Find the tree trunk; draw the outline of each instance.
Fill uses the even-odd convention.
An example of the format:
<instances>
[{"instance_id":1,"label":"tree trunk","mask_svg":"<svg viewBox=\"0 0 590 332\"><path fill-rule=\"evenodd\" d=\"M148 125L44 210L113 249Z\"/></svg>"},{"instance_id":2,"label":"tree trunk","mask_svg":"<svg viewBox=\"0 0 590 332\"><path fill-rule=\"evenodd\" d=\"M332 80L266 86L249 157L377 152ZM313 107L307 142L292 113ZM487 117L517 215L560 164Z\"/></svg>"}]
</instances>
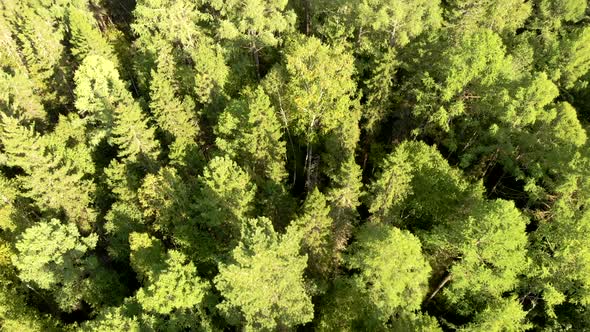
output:
<instances>
[{"instance_id":1,"label":"tree trunk","mask_svg":"<svg viewBox=\"0 0 590 332\"><path fill-rule=\"evenodd\" d=\"M452 278L452 274L450 273L448 273L446 277L443 279L435 290L429 297L425 302L425 304L428 304L436 295Z\"/></svg>"},{"instance_id":2,"label":"tree trunk","mask_svg":"<svg viewBox=\"0 0 590 332\"><path fill-rule=\"evenodd\" d=\"M310 1L312 0L302 0L304 9L304 33L309 36L311 32L311 22L310 5Z\"/></svg>"},{"instance_id":3,"label":"tree trunk","mask_svg":"<svg viewBox=\"0 0 590 332\"><path fill-rule=\"evenodd\" d=\"M259 51L257 48L255 43L253 42L252 41L251 50L252 56L255 64L255 68L257 77L260 81L261 76L260 73L260 68Z\"/></svg>"}]
</instances>

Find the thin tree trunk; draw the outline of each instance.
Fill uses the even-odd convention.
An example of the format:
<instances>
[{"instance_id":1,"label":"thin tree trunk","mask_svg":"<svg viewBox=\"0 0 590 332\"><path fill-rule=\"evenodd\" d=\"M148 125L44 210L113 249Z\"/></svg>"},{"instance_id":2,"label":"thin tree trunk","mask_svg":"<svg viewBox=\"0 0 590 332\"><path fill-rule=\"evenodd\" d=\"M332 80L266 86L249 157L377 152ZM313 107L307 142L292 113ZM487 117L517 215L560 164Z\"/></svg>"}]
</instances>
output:
<instances>
[{"instance_id":1,"label":"thin tree trunk","mask_svg":"<svg viewBox=\"0 0 590 332\"><path fill-rule=\"evenodd\" d=\"M292 159L294 168L293 171L293 180L292 187L294 187L296 182L297 176L297 167L296 152L294 148L294 144L292 139L288 125L288 123L285 112L282 105L282 99L279 91L278 95L277 96L279 103L279 107L285 129L287 133L293 155Z\"/></svg>"},{"instance_id":2,"label":"thin tree trunk","mask_svg":"<svg viewBox=\"0 0 590 332\"><path fill-rule=\"evenodd\" d=\"M252 42L251 49L252 56L255 63L255 68L257 77L260 81L261 76L260 73L260 66L259 51L256 47L256 46L254 42Z\"/></svg>"},{"instance_id":3,"label":"thin tree trunk","mask_svg":"<svg viewBox=\"0 0 590 332\"><path fill-rule=\"evenodd\" d=\"M311 32L311 27L310 0L302 0L304 9L304 18L305 16L304 22L305 26L304 27L304 33L309 36Z\"/></svg>"},{"instance_id":4,"label":"thin tree trunk","mask_svg":"<svg viewBox=\"0 0 590 332\"><path fill-rule=\"evenodd\" d=\"M443 279L435 290L429 297L425 302L425 304L428 304L436 295L452 278L452 274L450 273L448 273L446 277Z\"/></svg>"}]
</instances>

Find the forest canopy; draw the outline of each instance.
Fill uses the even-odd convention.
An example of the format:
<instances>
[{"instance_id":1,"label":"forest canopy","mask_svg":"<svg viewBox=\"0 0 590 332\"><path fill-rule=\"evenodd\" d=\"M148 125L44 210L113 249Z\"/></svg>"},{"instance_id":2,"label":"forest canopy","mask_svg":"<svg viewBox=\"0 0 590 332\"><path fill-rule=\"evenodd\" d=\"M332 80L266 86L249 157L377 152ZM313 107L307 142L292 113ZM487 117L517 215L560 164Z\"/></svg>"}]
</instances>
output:
<instances>
[{"instance_id":1,"label":"forest canopy","mask_svg":"<svg viewBox=\"0 0 590 332\"><path fill-rule=\"evenodd\" d=\"M581 0L0 0L0 331L590 331L590 94L590 2Z\"/></svg>"}]
</instances>

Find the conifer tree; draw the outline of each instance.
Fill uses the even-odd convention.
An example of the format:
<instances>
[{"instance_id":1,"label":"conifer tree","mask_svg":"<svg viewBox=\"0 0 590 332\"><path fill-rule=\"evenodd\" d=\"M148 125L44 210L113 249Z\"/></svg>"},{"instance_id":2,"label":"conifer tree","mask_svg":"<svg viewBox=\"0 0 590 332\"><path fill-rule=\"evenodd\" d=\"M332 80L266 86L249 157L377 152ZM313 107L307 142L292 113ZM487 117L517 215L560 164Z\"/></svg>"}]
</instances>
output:
<instances>
[{"instance_id":1,"label":"conifer tree","mask_svg":"<svg viewBox=\"0 0 590 332\"><path fill-rule=\"evenodd\" d=\"M20 125L16 119L4 116L2 120L2 130L0 138L4 148L3 156L5 165L19 167L24 170L25 175L20 177L21 196L32 198L39 207L45 210L53 210L53 215L57 216L56 212L63 209L71 222L77 223L81 230L88 231L94 222L95 213L91 207L93 185L89 178L94 172L89 149L85 144L83 125L76 116L68 118L62 117L54 132L48 135L40 136L32 130Z\"/></svg>"},{"instance_id":2,"label":"conifer tree","mask_svg":"<svg viewBox=\"0 0 590 332\"><path fill-rule=\"evenodd\" d=\"M216 3L221 16L219 27L220 36L236 42L241 47L246 47L250 53L255 66L257 76L260 77L260 57L259 53L266 47L275 47L280 41L280 35L290 32L295 22L295 16L292 11L286 9L288 1L284 0L277 1L257 0L237 1L231 0Z\"/></svg>"},{"instance_id":3,"label":"conifer tree","mask_svg":"<svg viewBox=\"0 0 590 332\"><path fill-rule=\"evenodd\" d=\"M88 9L88 1L77 0L72 2L68 8L66 13L68 28L70 36L69 40L71 44L71 53L80 65L86 57L91 54L102 56L116 64L119 64L113 48L102 34L95 19L92 14Z\"/></svg>"},{"instance_id":4,"label":"conifer tree","mask_svg":"<svg viewBox=\"0 0 590 332\"><path fill-rule=\"evenodd\" d=\"M308 258L308 269L312 275L316 276L315 280L320 280L324 277L328 276L333 268L335 254L334 250L332 230L334 221L329 216L330 210L325 197L316 187L306 199L302 209L302 213L300 217L292 221L287 230L287 236L294 238L299 238L301 242L302 252L306 254Z\"/></svg>"},{"instance_id":5,"label":"conifer tree","mask_svg":"<svg viewBox=\"0 0 590 332\"><path fill-rule=\"evenodd\" d=\"M76 73L76 106L81 116L88 119L90 129L96 128L90 143L96 146L103 137L109 138L109 142L119 147L119 157L129 161L136 161L140 158L144 158L149 163L157 158L159 144L154 137L154 129L148 125L147 120L138 103L134 101L129 91L127 91L124 82L120 80L118 72L112 62L99 56L87 56Z\"/></svg>"},{"instance_id":6,"label":"conifer tree","mask_svg":"<svg viewBox=\"0 0 590 332\"><path fill-rule=\"evenodd\" d=\"M209 104L222 95L228 72L222 49L210 36L212 29L210 24L211 16L207 11L207 4L188 1L178 1L164 0L160 1L142 0L137 3L133 12L135 19L131 27L138 37L134 43L139 55L135 60L136 68L140 86L147 92L149 85L149 75L156 66L156 60L155 55L160 53L161 47L173 47L175 56L175 65L179 74L176 77L184 92L194 95L195 101L205 104Z\"/></svg>"},{"instance_id":7,"label":"conifer tree","mask_svg":"<svg viewBox=\"0 0 590 332\"><path fill-rule=\"evenodd\" d=\"M208 290L209 286L198 277L196 269L192 262L188 261L185 255L177 251L173 250L166 252L159 241L144 233L131 233L130 237L131 253L131 261L136 271L143 280L143 287L134 295L144 311L159 315L168 315L173 316L182 312L189 312L199 309Z\"/></svg>"},{"instance_id":8,"label":"conifer tree","mask_svg":"<svg viewBox=\"0 0 590 332\"><path fill-rule=\"evenodd\" d=\"M195 112L195 104L190 95L181 96L178 91L177 84L175 77L176 70L172 50L166 47L162 47L158 56L156 70L151 73L152 80L150 82L150 108L158 125L166 134L166 141L170 144L169 158L176 163L183 165L194 165L200 159L197 141L199 133L199 126Z\"/></svg>"},{"instance_id":9,"label":"conifer tree","mask_svg":"<svg viewBox=\"0 0 590 332\"><path fill-rule=\"evenodd\" d=\"M446 287L442 291L448 301L452 302L458 312L470 313L485 309L486 305L496 300L501 300L504 293L515 289L518 283L518 276L525 272L529 263L527 259L527 239L525 231L527 221L515 207L513 203L508 201L497 200L484 203L474 208L467 219L462 222L455 222L451 220L445 225L436 226L426 238L427 248L434 253L434 259L438 262L449 262L450 266L446 275L430 297L432 299L442 287ZM458 258L456 262L451 261Z\"/></svg>"},{"instance_id":10,"label":"conifer tree","mask_svg":"<svg viewBox=\"0 0 590 332\"><path fill-rule=\"evenodd\" d=\"M303 277L303 271L306 265L306 257L299 255L299 241L285 236L281 236L274 231L270 220L263 217L256 219L250 219L243 224L241 241L232 253L232 261L227 264L219 264L219 274L215 279L215 286L221 293L224 299L218 307L227 318L229 323L233 325L241 325L250 330L270 330L290 327L309 322L313 317L313 308L310 297L307 293Z\"/></svg>"},{"instance_id":11,"label":"conifer tree","mask_svg":"<svg viewBox=\"0 0 590 332\"><path fill-rule=\"evenodd\" d=\"M362 329L379 330L386 329L390 319L410 315L414 311L418 309L427 292L428 280L431 269L425 258L422 254L420 242L417 238L409 233L388 225L368 224L362 228L356 236L356 240L346 261L348 266L354 271L359 271L349 278L336 279L335 286L332 292L327 296L329 303L322 306L322 317L319 325L325 328L338 327L344 330Z\"/></svg>"},{"instance_id":12,"label":"conifer tree","mask_svg":"<svg viewBox=\"0 0 590 332\"><path fill-rule=\"evenodd\" d=\"M216 144L221 151L232 159L239 160L242 166L252 177L258 185L262 185L265 181L272 181L276 183L281 183L286 175L284 160L286 153L285 142L281 140L281 126L274 109L271 105L268 97L260 87L254 91L245 90L242 99L232 102L220 116L216 131L217 135Z\"/></svg>"},{"instance_id":13,"label":"conifer tree","mask_svg":"<svg viewBox=\"0 0 590 332\"><path fill-rule=\"evenodd\" d=\"M19 277L23 282L32 284L36 288L51 291L60 308L65 311L71 311L77 308L82 298L82 282L85 272L85 260L87 251L94 249L98 238L95 234L82 238L74 224L63 225L59 220L53 219L49 222L41 222L27 229L21 236L16 244L17 253L13 258L13 264L19 271Z\"/></svg>"}]
</instances>

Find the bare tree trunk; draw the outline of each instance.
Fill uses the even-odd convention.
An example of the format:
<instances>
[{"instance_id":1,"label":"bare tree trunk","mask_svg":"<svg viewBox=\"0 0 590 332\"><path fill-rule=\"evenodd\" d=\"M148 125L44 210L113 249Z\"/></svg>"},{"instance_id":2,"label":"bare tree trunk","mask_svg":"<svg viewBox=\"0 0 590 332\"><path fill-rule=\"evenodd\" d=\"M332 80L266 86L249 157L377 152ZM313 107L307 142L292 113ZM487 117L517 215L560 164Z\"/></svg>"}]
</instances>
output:
<instances>
[{"instance_id":1,"label":"bare tree trunk","mask_svg":"<svg viewBox=\"0 0 590 332\"><path fill-rule=\"evenodd\" d=\"M305 16L304 22L305 26L304 27L304 33L309 36L311 32L311 20L310 5L310 1L312 0L302 0L304 9L304 18Z\"/></svg>"},{"instance_id":2,"label":"bare tree trunk","mask_svg":"<svg viewBox=\"0 0 590 332\"><path fill-rule=\"evenodd\" d=\"M253 42L252 41L251 48L251 52L255 65L256 74L258 79L260 80L261 77L260 72L260 66L259 51L257 48L255 43Z\"/></svg>"},{"instance_id":3,"label":"bare tree trunk","mask_svg":"<svg viewBox=\"0 0 590 332\"><path fill-rule=\"evenodd\" d=\"M292 159L294 168L293 171L293 181L292 186L294 187L296 183L297 175L297 167L296 154L292 137L291 136L286 115L282 105L282 99L279 91L278 95L277 96L279 103L279 107L284 126L287 133L293 155Z\"/></svg>"},{"instance_id":4,"label":"bare tree trunk","mask_svg":"<svg viewBox=\"0 0 590 332\"><path fill-rule=\"evenodd\" d=\"M428 304L436 295L452 278L452 274L450 273L448 273L446 277L443 279L435 290L429 297L425 302L425 304Z\"/></svg>"}]
</instances>

